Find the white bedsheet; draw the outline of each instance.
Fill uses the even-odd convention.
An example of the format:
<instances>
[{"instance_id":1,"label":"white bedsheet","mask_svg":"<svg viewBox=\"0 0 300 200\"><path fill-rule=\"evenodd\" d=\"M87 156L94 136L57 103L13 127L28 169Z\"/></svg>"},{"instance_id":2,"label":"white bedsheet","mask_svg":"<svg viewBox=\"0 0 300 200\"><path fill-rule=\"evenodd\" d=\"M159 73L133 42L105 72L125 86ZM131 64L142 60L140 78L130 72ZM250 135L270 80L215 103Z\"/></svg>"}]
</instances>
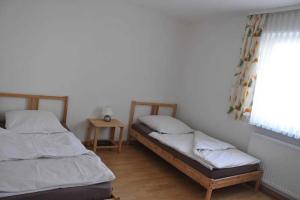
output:
<instances>
[{"instance_id":1,"label":"white bedsheet","mask_svg":"<svg viewBox=\"0 0 300 200\"><path fill-rule=\"evenodd\" d=\"M161 134L157 132L153 132L149 134L149 135L164 144L171 147L181 153L197 161L203 165L211 170L214 168L212 165L206 162L201 158L197 156L193 153L193 143L194 135L193 133L183 134Z\"/></svg>"},{"instance_id":2,"label":"white bedsheet","mask_svg":"<svg viewBox=\"0 0 300 200\"><path fill-rule=\"evenodd\" d=\"M216 168L225 168L236 167L246 165L259 163L260 161L252 156L243 152L239 150L235 147L230 144L221 141L211 137L199 131L195 131L194 138L193 151L195 155L200 157L210 164Z\"/></svg>"},{"instance_id":3,"label":"white bedsheet","mask_svg":"<svg viewBox=\"0 0 300 200\"><path fill-rule=\"evenodd\" d=\"M37 134L31 134L27 135L19 134L8 136L0 135L0 197L10 196L15 195L40 191L61 188L87 185L111 181L115 179L114 175L106 166L97 155L90 151L88 151L72 133L61 133L45 135ZM3 141L8 142L7 146ZM12 145L20 145L18 146L10 146Z\"/></svg>"},{"instance_id":4,"label":"white bedsheet","mask_svg":"<svg viewBox=\"0 0 300 200\"><path fill-rule=\"evenodd\" d=\"M210 150L208 151L223 150L236 148L234 146L230 144L219 140L209 136L199 131L195 131L194 134L194 141L193 139L194 150L201 151L203 151Z\"/></svg>"},{"instance_id":5,"label":"white bedsheet","mask_svg":"<svg viewBox=\"0 0 300 200\"><path fill-rule=\"evenodd\" d=\"M88 151L81 143L76 137L73 133L69 132L56 133L50 134L21 134L10 132L6 133L0 134L0 161L10 160L25 159L32 159L44 157L64 157L81 155L87 153Z\"/></svg>"},{"instance_id":6,"label":"white bedsheet","mask_svg":"<svg viewBox=\"0 0 300 200\"><path fill-rule=\"evenodd\" d=\"M226 143L223 143L219 145L214 144L210 144L207 150L199 149L199 151L195 148L194 143L195 136L194 133L190 134L162 134L155 132L151 132L150 136L158 140L162 143L171 147L176 150L197 161L211 170L215 168L228 168L241 166L251 164L255 164L261 162L252 156L245 153L237 149L233 146ZM204 139L210 137L206 135L200 138ZM213 140L209 139L210 143L212 141L216 142L218 140ZM219 150L211 150L212 147ZM203 144L209 144L207 141Z\"/></svg>"},{"instance_id":7,"label":"white bedsheet","mask_svg":"<svg viewBox=\"0 0 300 200\"><path fill-rule=\"evenodd\" d=\"M87 185L105 182L114 180L115 176L93 152L90 152L86 154L74 157L59 158L57 159L50 158L28 160L8 161L0 162L0 197L15 195L40 191L53 189L70 187Z\"/></svg>"}]
</instances>

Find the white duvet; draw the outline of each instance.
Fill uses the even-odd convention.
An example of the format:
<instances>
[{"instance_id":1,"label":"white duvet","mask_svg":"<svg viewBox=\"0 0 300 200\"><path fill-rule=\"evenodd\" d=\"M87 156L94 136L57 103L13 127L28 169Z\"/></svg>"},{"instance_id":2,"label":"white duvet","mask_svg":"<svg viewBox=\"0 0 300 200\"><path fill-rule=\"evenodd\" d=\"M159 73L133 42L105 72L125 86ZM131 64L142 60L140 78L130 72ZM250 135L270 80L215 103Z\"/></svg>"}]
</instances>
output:
<instances>
[{"instance_id":1,"label":"white duvet","mask_svg":"<svg viewBox=\"0 0 300 200\"><path fill-rule=\"evenodd\" d=\"M194 135L193 133L185 134L162 134L157 132L153 132L149 134L149 135L164 144L171 147L181 153L197 161L206 167L212 170L214 167L210 164L208 163L200 157L195 155L193 152L193 145Z\"/></svg>"},{"instance_id":2,"label":"white duvet","mask_svg":"<svg viewBox=\"0 0 300 200\"><path fill-rule=\"evenodd\" d=\"M252 156L243 152L239 150L235 147L230 144L221 141L211 137L199 131L195 131L194 133L188 134L162 134L155 132L150 133L150 136L158 140L162 143L169 146L199 162L203 165L210 169L219 168L228 168L241 166L246 165L259 163L260 161Z\"/></svg>"},{"instance_id":3,"label":"white duvet","mask_svg":"<svg viewBox=\"0 0 300 200\"><path fill-rule=\"evenodd\" d=\"M87 150L73 134L68 131L63 133L49 134L18 134L10 133L0 134L0 197L15 195L52 189L87 185L111 181L115 179L114 175L105 165L98 156L92 152Z\"/></svg>"},{"instance_id":4,"label":"white duvet","mask_svg":"<svg viewBox=\"0 0 300 200\"><path fill-rule=\"evenodd\" d=\"M51 157L55 158L60 157L64 157L81 155L87 153L88 151L74 135L74 134L70 132L66 132L49 134L21 134L10 132L6 133L0 134L0 161L10 160L25 159L31 159L44 157Z\"/></svg>"}]
</instances>

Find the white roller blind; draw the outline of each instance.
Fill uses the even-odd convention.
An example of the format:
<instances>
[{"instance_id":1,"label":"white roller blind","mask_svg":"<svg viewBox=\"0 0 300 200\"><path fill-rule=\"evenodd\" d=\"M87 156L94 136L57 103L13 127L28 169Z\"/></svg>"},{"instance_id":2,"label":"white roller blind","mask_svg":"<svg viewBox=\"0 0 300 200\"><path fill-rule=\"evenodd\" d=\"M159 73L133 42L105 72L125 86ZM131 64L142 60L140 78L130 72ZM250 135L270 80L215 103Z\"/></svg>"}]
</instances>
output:
<instances>
[{"instance_id":1,"label":"white roller blind","mask_svg":"<svg viewBox=\"0 0 300 200\"><path fill-rule=\"evenodd\" d=\"M251 124L285 134L291 137L300 138L300 10L278 13L268 15L265 29L262 35L259 53L259 61L257 70L257 79L253 101L253 105L250 120Z\"/></svg>"}]
</instances>

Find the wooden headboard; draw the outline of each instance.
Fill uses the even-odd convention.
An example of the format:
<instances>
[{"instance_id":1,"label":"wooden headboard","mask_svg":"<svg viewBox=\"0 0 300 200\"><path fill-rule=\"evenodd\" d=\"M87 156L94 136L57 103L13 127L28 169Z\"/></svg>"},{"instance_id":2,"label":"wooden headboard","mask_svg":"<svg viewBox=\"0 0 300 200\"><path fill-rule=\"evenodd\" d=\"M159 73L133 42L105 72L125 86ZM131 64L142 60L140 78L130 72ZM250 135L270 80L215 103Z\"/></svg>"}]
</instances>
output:
<instances>
[{"instance_id":1,"label":"wooden headboard","mask_svg":"<svg viewBox=\"0 0 300 200\"><path fill-rule=\"evenodd\" d=\"M26 94L10 93L0 93L0 98L17 98L26 99L27 101L27 105L25 109L30 110L38 110L39 108L39 104L40 100L58 100L63 101L63 115L61 123L64 125L66 125L67 120L68 102L68 96L55 96L37 95Z\"/></svg>"},{"instance_id":2,"label":"wooden headboard","mask_svg":"<svg viewBox=\"0 0 300 200\"><path fill-rule=\"evenodd\" d=\"M177 106L177 104L166 103L148 102L132 101L131 104L128 127L130 129L132 125L134 118L135 111L137 106L144 106L149 107L151 108L150 113L152 115L158 115L159 113L159 109L162 108L168 108L172 110L171 116L174 117L176 116Z\"/></svg>"}]
</instances>

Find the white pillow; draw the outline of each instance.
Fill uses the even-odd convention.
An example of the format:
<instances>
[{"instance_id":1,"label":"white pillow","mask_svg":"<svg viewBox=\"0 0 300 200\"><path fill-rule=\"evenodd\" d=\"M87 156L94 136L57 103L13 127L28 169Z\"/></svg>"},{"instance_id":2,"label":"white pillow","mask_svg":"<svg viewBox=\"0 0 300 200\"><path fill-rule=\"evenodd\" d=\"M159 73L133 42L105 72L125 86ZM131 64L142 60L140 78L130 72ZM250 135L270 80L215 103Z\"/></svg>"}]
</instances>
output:
<instances>
[{"instance_id":1,"label":"white pillow","mask_svg":"<svg viewBox=\"0 0 300 200\"><path fill-rule=\"evenodd\" d=\"M192 129L184 123L183 122L179 120L169 116L157 115L151 115L147 116L144 116L139 118L139 121L145 124L156 131L161 132L159 133L177 134L181 134L193 132L193 129Z\"/></svg>"},{"instance_id":2,"label":"white pillow","mask_svg":"<svg viewBox=\"0 0 300 200\"><path fill-rule=\"evenodd\" d=\"M13 131L16 133L52 133L63 132L67 131L61 124L53 113L47 111L33 110L23 110L19 111L9 111L5 113L6 127L8 130Z\"/></svg>"}]
</instances>

